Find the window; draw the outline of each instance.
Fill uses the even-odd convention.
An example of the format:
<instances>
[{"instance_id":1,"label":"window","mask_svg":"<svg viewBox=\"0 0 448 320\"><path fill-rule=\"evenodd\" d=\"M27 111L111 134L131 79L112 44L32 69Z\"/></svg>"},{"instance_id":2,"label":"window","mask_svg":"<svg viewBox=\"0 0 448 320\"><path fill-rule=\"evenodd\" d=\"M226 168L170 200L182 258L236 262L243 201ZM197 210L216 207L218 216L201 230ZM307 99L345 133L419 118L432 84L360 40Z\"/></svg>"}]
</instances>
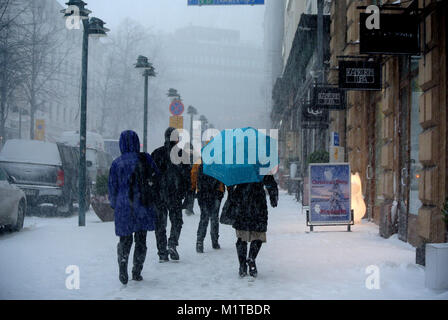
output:
<instances>
[{"instance_id":1,"label":"window","mask_svg":"<svg viewBox=\"0 0 448 320\"><path fill-rule=\"evenodd\" d=\"M8 177L4 171L4 170L0 168L0 181L7 181L7 177Z\"/></svg>"}]
</instances>

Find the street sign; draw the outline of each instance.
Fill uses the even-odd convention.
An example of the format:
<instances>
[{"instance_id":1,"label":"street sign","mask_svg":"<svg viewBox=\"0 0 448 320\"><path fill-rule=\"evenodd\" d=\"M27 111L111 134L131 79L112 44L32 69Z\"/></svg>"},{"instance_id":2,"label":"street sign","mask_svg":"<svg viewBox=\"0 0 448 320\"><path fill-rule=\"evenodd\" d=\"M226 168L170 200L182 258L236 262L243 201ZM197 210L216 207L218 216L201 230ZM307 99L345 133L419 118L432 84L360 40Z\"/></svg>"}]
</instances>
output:
<instances>
[{"instance_id":1,"label":"street sign","mask_svg":"<svg viewBox=\"0 0 448 320\"><path fill-rule=\"evenodd\" d=\"M353 220L351 209L351 178L350 165L345 163L329 163L325 164L309 164L309 194L310 204L309 213L307 221L309 226L322 225L348 225L352 224Z\"/></svg>"},{"instance_id":2,"label":"street sign","mask_svg":"<svg viewBox=\"0 0 448 320\"><path fill-rule=\"evenodd\" d=\"M339 63L339 88L349 90L374 91L378 91L382 89L382 85L381 64L373 62L357 61L348 61L340 60Z\"/></svg>"},{"instance_id":3,"label":"street sign","mask_svg":"<svg viewBox=\"0 0 448 320\"><path fill-rule=\"evenodd\" d=\"M336 146L336 147L340 146L340 137L338 132L332 132L331 135L331 146Z\"/></svg>"},{"instance_id":4,"label":"street sign","mask_svg":"<svg viewBox=\"0 0 448 320\"><path fill-rule=\"evenodd\" d=\"M365 13L360 13L360 54L380 54L403 55L420 55L419 24L418 16L413 16L406 14L380 14L380 29L367 29L367 20L370 15Z\"/></svg>"},{"instance_id":5,"label":"street sign","mask_svg":"<svg viewBox=\"0 0 448 320\"><path fill-rule=\"evenodd\" d=\"M345 152L345 148L337 146L330 146L330 162L333 163L340 163L344 162Z\"/></svg>"},{"instance_id":6,"label":"street sign","mask_svg":"<svg viewBox=\"0 0 448 320\"><path fill-rule=\"evenodd\" d=\"M329 114L328 109L317 108L310 104L307 104L302 106L302 122L309 122L324 123L328 122L329 118Z\"/></svg>"},{"instance_id":7,"label":"street sign","mask_svg":"<svg viewBox=\"0 0 448 320\"><path fill-rule=\"evenodd\" d=\"M171 103L169 108L172 115L175 116L181 116L185 110L185 108L183 104L180 100L173 100Z\"/></svg>"},{"instance_id":8,"label":"street sign","mask_svg":"<svg viewBox=\"0 0 448 320\"><path fill-rule=\"evenodd\" d=\"M188 5L191 6L214 5L264 5L266 1L262 0L188 0Z\"/></svg>"},{"instance_id":9,"label":"street sign","mask_svg":"<svg viewBox=\"0 0 448 320\"><path fill-rule=\"evenodd\" d=\"M41 119L35 121L35 140L45 141L45 120Z\"/></svg>"},{"instance_id":10,"label":"street sign","mask_svg":"<svg viewBox=\"0 0 448 320\"><path fill-rule=\"evenodd\" d=\"M346 110L346 92L336 87L322 86L316 86L313 90L314 107L318 108L322 108L330 110Z\"/></svg>"},{"instance_id":11,"label":"street sign","mask_svg":"<svg viewBox=\"0 0 448 320\"><path fill-rule=\"evenodd\" d=\"M183 117L181 116L174 116L170 117L170 122L169 126L176 129L183 129Z\"/></svg>"}]
</instances>

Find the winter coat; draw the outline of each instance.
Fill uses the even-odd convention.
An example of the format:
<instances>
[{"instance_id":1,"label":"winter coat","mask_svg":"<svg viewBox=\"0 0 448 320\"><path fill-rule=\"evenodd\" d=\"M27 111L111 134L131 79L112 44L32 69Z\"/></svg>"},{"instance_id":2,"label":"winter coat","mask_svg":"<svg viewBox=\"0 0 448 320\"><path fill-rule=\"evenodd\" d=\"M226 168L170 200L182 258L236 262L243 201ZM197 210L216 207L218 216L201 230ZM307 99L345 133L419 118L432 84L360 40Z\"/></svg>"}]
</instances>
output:
<instances>
[{"instance_id":1,"label":"winter coat","mask_svg":"<svg viewBox=\"0 0 448 320\"><path fill-rule=\"evenodd\" d=\"M120 137L119 145L122 155L113 162L110 169L108 185L109 191L109 199L115 215L115 231L117 236L127 236L138 231L154 231L154 226L155 213L152 206L143 206L140 202L138 194L134 194L134 201L131 202L129 198L130 184L131 177L139 162L140 143L137 134L132 131L124 131ZM149 154L144 154L151 168L157 171L157 168ZM131 186L136 190L139 186Z\"/></svg>"},{"instance_id":2,"label":"winter coat","mask_svg":"<svg viewBox=\"0 0 448 320\"><path fill-rule=\"evenodd\" d=\"M221 201L224 195L224 186L221 182L214 178L203 173L203 165L201 164L198 169L197 174L197 197L199 206L209 206L215 203L216 200Z\"/></svg>"},{"instance_id":3,"label":"winter coat","mask_svg":"<svg viewBox=\"0 0 448 320\"><path fill-rule=\"evenodd\" d=\"M159 200L157 204L159 206L165 206L169 208L176 207L182 207L182 202L186 197L189 191L191 166L187 164L174 164L171 160L170 156L171 150L175 147L176 143L165 143L165 145L153 151L151 156L160 172L156 182L156 187L159 191ZM179 156L181 157L183 150L179 149Z\"/></svg>"},{"instance_id":4,"label":"winter coat","mask_svg":"<svg viewBox=\"0 0 448 320\"><path fill-rule=\"evenodd\" d=\"M263 182L257 183L241 184L234 187L233 191L229 193L236 206L235 220L232 226L237 230L257 232L266 232L268 223L268 213L265 188L266 187L270 198L271 206L276 207L278 200L278 188L275 179L269 175L264 178Z\"/></svg>"}]
</instances>

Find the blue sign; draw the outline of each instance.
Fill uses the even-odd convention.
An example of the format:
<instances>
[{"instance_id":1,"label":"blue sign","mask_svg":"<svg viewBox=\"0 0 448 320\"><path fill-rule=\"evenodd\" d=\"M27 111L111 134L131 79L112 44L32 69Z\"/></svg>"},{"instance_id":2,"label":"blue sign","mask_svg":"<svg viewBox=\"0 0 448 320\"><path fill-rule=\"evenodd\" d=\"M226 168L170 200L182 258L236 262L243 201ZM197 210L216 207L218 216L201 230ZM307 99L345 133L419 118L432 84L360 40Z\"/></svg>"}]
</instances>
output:
<instances>
[{"instance_id":1,"label":"blue sign","mask_svg":"<svg viewBox=\"0 0 448 320\"><path fill-rule=\"evenodd\" d=\"M185 108L182 102L178 100L174 100L170 105L170 112L171 112L173 116L178 116L182 115L185 109Z\"/></svg>"},{"instance_id":2,"label":"blue sign","mask_svg":"<svg viewBox=\"0 0 448 320\"><path fill-rule=\"evenodd\" d=\"M310 225L316 224L323 225L345 225L350 224L352 219L351 210L351 173L349 164L310 164L309 169L310 212L309 219Z\"/></svg>"},{"instance_id":3,"label":"blue sign","mask_svg":"<svg viewBox=\"0 0 448 320\"><path fill-rule=\"evenodd\" d=\"M339 147L340 145L340 137L338 132L332 132L332 146L336 146Z\"/></svg>"},{"instance_id":4,"label":"blue sign","mask_svg":"<svg viewBox=\"0 0 448 320\"><path fill-rule=\"evenodd\" d=\"M264 5L266 1L262 0L188 0L188 5L194 6L194 5L198 6L207 5Z\"/></svg>"}]
</instances>

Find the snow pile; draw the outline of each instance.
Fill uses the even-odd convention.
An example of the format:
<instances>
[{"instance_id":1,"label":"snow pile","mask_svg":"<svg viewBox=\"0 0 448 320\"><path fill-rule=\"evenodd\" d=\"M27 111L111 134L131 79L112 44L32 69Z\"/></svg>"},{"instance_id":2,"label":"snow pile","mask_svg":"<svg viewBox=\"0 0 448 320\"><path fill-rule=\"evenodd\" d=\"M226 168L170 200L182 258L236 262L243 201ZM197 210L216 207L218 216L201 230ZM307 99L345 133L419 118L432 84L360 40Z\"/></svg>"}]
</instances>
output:
<instances>
[{"instance_id":1,"label":"snow pile","mask_svg":"<svg viewBox=\"0 0 448 320\"><path fill-rule=\"evenodd\" d=\"M386 240L378 236L378 226L368 223L353 226L353 232L347 233L345 227L315 228L316 232L308 233L305 224L305 217L297 203L289 196L281 194L279 208L271 209L268 231L268 242L262 247L257 261L259 276L254 282L238 278L238 265L235 247L235 231L229 226L220 226L220 241L222 250L213 251L208 234L205 243L205 253L200 255L195 252L196 234L199 218L199 208L195 208L196 216L184 216L184 224L178 249L181 259L179 263L158 264L154 233L148 233L148 254L143 273L144 281L140 283L132 281L126 286L122 286L118 279L118 269L116 259L116 246L118 239L114 236L114 223L103 223L90 211L87 217L87 228L77 228L77 217L67 218L44 218L26 217L24 232L0 235L0 298L5 299L328 299L448 299L448 292L436 292L424 288L424 268L414 264L415 250L409 244L401 242L395 237ZM70 290L66 289L66 268L71 265L79 266L80 273L80 290ZM365 286L370 265L379 270L380 290L370 290Z\"/></svg>"}]
</instances>

